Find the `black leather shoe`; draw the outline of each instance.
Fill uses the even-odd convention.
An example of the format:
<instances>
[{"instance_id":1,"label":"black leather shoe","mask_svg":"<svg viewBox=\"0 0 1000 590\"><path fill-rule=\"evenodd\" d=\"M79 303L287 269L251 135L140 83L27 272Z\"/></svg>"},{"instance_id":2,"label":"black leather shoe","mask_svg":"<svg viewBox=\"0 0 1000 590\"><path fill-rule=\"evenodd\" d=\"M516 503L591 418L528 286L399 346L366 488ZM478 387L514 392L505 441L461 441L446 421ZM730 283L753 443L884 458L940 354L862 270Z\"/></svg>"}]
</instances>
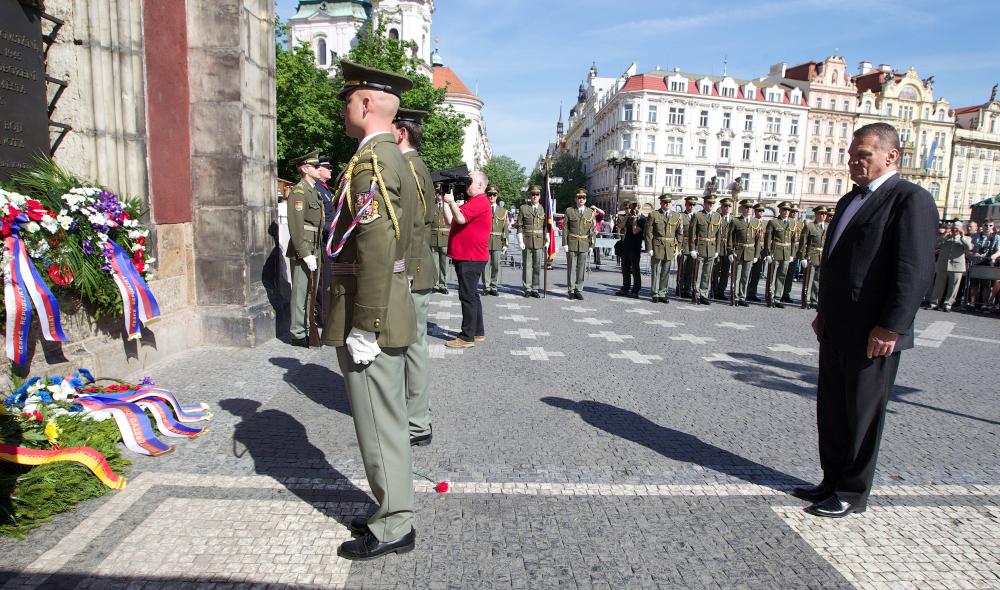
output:
<instances>
[{"instance_id":1,"label":"black leather shoe","mask_svg":"<svg viewBox=\"0 0 1000 590\"><path fill-rule=\"evenodd\" d=\"M498 290L496 289L491 289L490 291L490 295L494 296L498 296Z\"/></svg>"},{"instance_id":2,"label":"black leather shoe","mask_svg":"<svg viewBox=\"0 0 1000 590\"><path fill-rule=\"evenodd\" d=\"M421 447L430 445L432 441L432 437L433 433L431 431L427 434L414 437L410 437L410 446L419 446Z\"/></svg>"},{"instance_id":3,"label":"black leather shoe","mask_svg":"<svg viewBox=\"0 0 1000 590\"><path fill-rule=\"evenodd\" d=\"M789 304L793 303L793 300L790 298L792 297L784 296L779 300L783 303L787 303Z\"/></svg>"},{"instance_id":4,"label":"black leather shoe","mask_svg":"<svg viewBox=\"0 0 1000 590\"><path fill-rule=\"evenodd\" d=\"M290 344L295 347L299 347L308 348L309 346L307 337L300 338L291 338Z\"/></svg>"},{"instance_id":5,"label":"black leather shoe","mask_svg":"<svg viewBox=\"0 0 1000 590\"><path fill-rule=\"evenodd\" d=\"M744 300L739 300L737 303L738 306L744 307L748 307L751 305Z\"/></svg>"},{"instance_id":6,"label":"black leather shoe","mask_svg":"<svg viewBox=\"0 0 1000 590\"><path fill-rule=\"evenodd\" d=\"M825 499L834 493L832 489L822 485L818 485L816 486L801 486L793 488L791 492L791 495L797 498L814 503Z\"/></svg>"},{"instance_id":7,"label":"black leather shoe","mask_svg":"<svg viewBox=\"0 0 1000 590\"><path fill-rule=\"evenodd\" d=\"M531 297L535 298L539 298L541 297L539 292L537 291L532 291L531 293Z\"/></svg>"},{"instance_id":8,"label":"black leather shoe","mask_svg":"<svg viewBox=\"0 0 1000 590\"><path fill-rule=\"evenodd\" d=\"M526 298L532 297L530 291L526 291L523 293L523 297Z\"/></svg>"},{"instance_id":9,"label":"black leather shoe","mask_svg":"<svg viewBox=\"0 0 1000 590\"><path fill-rule=\"evenodd\" d=\"M783 309L785 306L782 302L778 301L780 302L775 302L773 303L773 307L781 309Z\"/></svg>"},{"instance_id":10,"label":"black leather shoe","mask_svg":"<svg viewBox=\"0 0 1000 590\"><path fill-rule=\"evenodd\" d=\"M658 296L654 296L652 297L651 298L651 302L656 303L660 301L660 299Z\"/></svg>"},{"instance_id":11,"label":"black leather shoe","mask_svg":"<svg viewBox=\"0 0 1000 590\"><path fill-rule=\"evenodd\" d=\"M439 290L441 294L447 295L449 292L447 288L443 288Z\"/></svg>"},{"instance_id":12,"label":"black leather shoe","mask_svg":"<svg viewBox=\"0 0 1000 590\"><path fill-rule=\"evenodd\" d=\"M575 298L582 301L584 298L582 294L583 293L577 292L575 294Z\"/></svg>"},{"instance_id":13,"label":"black leather shoe","mask_svg":"<svg viewBox=\"0 0 1000 590\"><path fill-rule=\"evenodd\" d=\"M639 298L639 296L638 292L633 292L628 295L630 298L637 299Z\"/></svg>"},{"instance_id":14,"label":"black leather shoe","mask_svg":"<svg viewBox=\"0 0 1000 590\"><path fill-rule=\"evenodd\" d=\"M829 518L842 518L847 516L852 513L861 513L866 510L866 506L856 506L840 498L836 494L832 494L826 499L813 504L806 508L805 511L810 514L815 516Z\"/></svg>"},{"instance_id":15,"label":"black leather shoe","mask_svg":"<svg viewBox=\"0 0 1000 590\"><path fill-rule=\"evenodd\" d=\"M747 298L748 301L757 303L761 302L761 299L759 297L755 296L751 296Z\"/></svg>"},{"instance_id":16,"label":"black leather shoe","mask_svg":"<svg viewBox=\"0 0 1000 590\"><path fill-rule=\"evenodd\" d=\"M619 296L624 297L629 295L628 291L624 289L621 289L613 293L617 296Z\"/></svg>"},{"instance_id":17,"label":"black leather shoe","mask_svg":"<svg viewBox=\"0 0 1000 590\"><path fill-rule=\"evenodd\" d=\"M406 553L413 550L415 543L415 530L411 529L411 531L398 539L389 542L381 543L370 531L358 538L341 544L337 552L338 556L349 560L368 561L390 553Z\"/></svg>"},{"instance_id":18,"label":"black leather shoe","mask_svg":"<svg viewBox=\"0 0 1000 590\"><path fill-rule=\"evenodd\" d=\"M669 304L670 302L668 297L662 297L661 299L660 297L660 302L665 304Z\"/></svg>"},{"instance_id":19,"label":"black leather shoe","mask_svg":"<svg viewBox=\"0 0 1000 590\"><path fill-rule=\"evenodd\" d=\"M707 298L703 296L699 296L699 303L703 305L711 305L711 301Z\"/></svg>"},{"instance_id":20,"label":"black leather shoe","mask_svg":"<svg viewBox=\"0 0 1000 590\"><path fill-rule=\"evenodd\" d=\"M356 537L360 537L370 532L367 525L367 517L358 517L351 520L347 525L347 527L352 535Z\"/></svg>"}]
</instances>

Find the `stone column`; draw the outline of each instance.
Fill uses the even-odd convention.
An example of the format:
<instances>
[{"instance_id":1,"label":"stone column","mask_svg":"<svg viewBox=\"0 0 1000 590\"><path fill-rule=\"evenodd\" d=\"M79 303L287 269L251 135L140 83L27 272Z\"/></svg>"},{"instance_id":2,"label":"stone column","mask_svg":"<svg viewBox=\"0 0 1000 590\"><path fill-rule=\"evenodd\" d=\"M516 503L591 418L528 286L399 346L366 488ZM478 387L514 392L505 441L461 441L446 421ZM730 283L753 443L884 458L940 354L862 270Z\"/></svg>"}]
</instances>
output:
<instances>
[{"instance_id":1,"label":"stone column","mask_svg":"<svg viewBox=\"0 0 1000 590\"><path fill-rule=\"evenodd\" d=\"M191 150L192 158L196 295L200 311L203 342L210 345L251 346L275 336L274 315L261 281L263 265L272 246L268 233L276 190L276 157L274 0L186 0L191 88Z\"/></svg>"}]
</instances>

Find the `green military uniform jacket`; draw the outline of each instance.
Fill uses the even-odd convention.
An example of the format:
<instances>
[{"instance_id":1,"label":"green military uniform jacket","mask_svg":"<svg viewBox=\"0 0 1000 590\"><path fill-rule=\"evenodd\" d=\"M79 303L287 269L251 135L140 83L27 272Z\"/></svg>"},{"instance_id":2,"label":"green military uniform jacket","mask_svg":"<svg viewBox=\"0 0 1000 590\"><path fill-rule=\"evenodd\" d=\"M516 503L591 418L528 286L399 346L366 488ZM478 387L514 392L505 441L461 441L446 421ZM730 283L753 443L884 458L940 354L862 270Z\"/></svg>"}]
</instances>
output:
<instances>
[{"instance_id":1,"label":"green military uniform jacket","mask_svg":"<svg viewBox=\"0 0 1000 590\"><path fill-rule=\"evenodd\" d=\"M309 255L319 256L322 233L321 229L324 222L324 207L322 198L314 186L303 179L290 190L287 202L287 210L289 234L290 238L286 252L286 257L294 259L301 259Z\"/></svg>"},{"instance_id":2,"label":"green military uniform jacket","mask_svg":"<svg viewBox=\"0 0 1000 590\"><path fill-rule=\"evenodd\" d=\"M820 227L818 223L813 222L806 224L802 230L799 245L798 258L808 260L808 264L813 267L819 267L821 262L826 235L826 231L827 227Z\"/></svg>"},{"instance_id":3,"label":"green military uniform jacket","mask_svg":"<svg viewBox=\"0 0 1000 590\"><path fill-rule=\"evenodd\" d=\"M792 234L792 221L788 219L788 226L786 227L785 220L778 218L773 218L767 224L765 232L763 252L764 256L772 256L774 260L778 262L791 260L793 251L792 246L793 235Z\"/></svg>"},{"instance_id":4,"label":"green military uniform jacket","mask_svg":"<svg viewBox=\"0 0 1000 590\"><path fill-rule=\"evenodd\" d=\"M659 209L652 212L647 218L644 233L644 237L647 252L651 253L651 257L659 260L672 259L676 254L677 248L682 242L684 231L684 214L668 210L666 213Z\"/></svg>"},{"instance_id":5,"label":"green military uniform jacket","mask_svg":"<svg viewBox=\"0 0 1000 590\"><path fill-rule=\"evenodd\" d=\"M937 243L938 256L936 263L936 270L947 272L966 272L966 256L972 249L972 244L970 238L963 236L955 236L948 234L939 239Z\"/></svg>"},{"instance_id":6,"label":"green military uniform jacket","mask_svg":"<svg viewBox=\"0 0 1000 590\"><path fill-rule=\"evenodd\" d=\"M734 217L728 227L727 244L728 254L735 254L737 262L747 262L759 258L762 245L762 234L756 230L754 222L759 221L752 218L745 221L743 217Z\"/></svg>"},{"instance_id":7,"label":"green military uniform jacket","mask_svg":"<svg viewBox=\"0 0 1000 590\"><path fill-rule=\"evenodd\" d=\"M499 251L508 247L509 238L508 223L508 210L496 204L496 209L493 214L491 233L488 248L491 251Z\"/></svg>"},{"instance_id":8,"label":"green military uniform jacket","mask_svg":"<svg viewBox=\"0 0 1000 590\"><path fill-rule=\"evenodd\" d=\"M728 221L720 212L721 223L720 227L719 248L720 255L723 254L728 253L729 249L728 245L729 231L729 226L735 217L731 212Z\"/></svg>"},{"instance_id":9,"label":"green military uniform jacket","mask_svg":"<svg viewBox=\"0 0 1000 590\"><path fill-rule=\"evenodd\" d=\"M569 252L587 252L596 244L596 230L593 210L585 207L582 214L577 207L570 207L565 210L563 223L562 246L569 246Z\"/></svg>"},{"instance_id":10,"label":"green military uniform jacket","mask_svg":"<svg viewBox=\"0 0 1000 590\"><path fill-rule=\"evenodd\" d=\"M430 242L430 247L439 247L446 248L448 244L448 240L451 226L446 220L444 210L442 204L432 200L429 204L429 208L433 209L431 225Z\"/></svg>"},{"instance_id":11,"label":"green military uniform jacket","mask_svg":"<svg viewBox=\"0 0 1000 590\"><path fill-rule=\"evenodd\" d=\"M713 257L720 252L721 238L721 227L723 219L719 213L715 212L708 214L704 211L698 211L690 220L688 235L688 251L697 251L700 257L704 259Z\"/></svg>"},{"instance_id":12,"label":"green military uniform jacket","mask_svg":"<svg viewBox=\"0 0 1000 590\"><path fill-rule=\"evenodd\" d=\"M536 211L530 203L526 203L521 205L516 225L517 232L523 235L524 243L526 249L540 249L544 247L544 227L546 219L545 209L540 202Z\"/></svg>"},{"instance_id":13,"label":"green military uniform jacket","mask_svg":"<svg viewBox=\"0 0 1000 590\"><path fill-rule=\"evenodd\" d=\"M336 243L344 235L374 186L374 198L369 209L362 215L339 256L332 264L330 303L323 336L324 344L341 347L352 328L377 333L379 346L383 348L399 348L408 346L416 341L416 318L405 269L405 262L414 225L412 217L419 206L416 182L391 133L380 133L360 147L337 183L338 191L345 183L349 184L347 196L349 210L342 213L334 230Z\"/></svg>"},{"instance_id":14,"label":"green military uniform jacket","mask_svg":"<svg viewBox=\"0 0 1000 590\"><path fill-rule=\"evenodd\" d=\"M410 172L416 182L418 201L412 216L413 226L407 258L407 275L412 277L411 291L420 291L431 289L436 281L435 268L429 243L434 212L434 187L429 170L416 150L411 150L404 154Z\"/></svg>"},{"instance_id":15,"label":"green military uniform jacket","mask_svg":"<svg viewBox=\"0 0 1000 590\"><path fill-rule=\"evenodd\" d=\"M800 258L799 253L801 248L800 243L801 234L804 229L806 224L804 221L797 219L793 219L791 222L791 237L793 257Z\"/></svg>"}]
</instances>

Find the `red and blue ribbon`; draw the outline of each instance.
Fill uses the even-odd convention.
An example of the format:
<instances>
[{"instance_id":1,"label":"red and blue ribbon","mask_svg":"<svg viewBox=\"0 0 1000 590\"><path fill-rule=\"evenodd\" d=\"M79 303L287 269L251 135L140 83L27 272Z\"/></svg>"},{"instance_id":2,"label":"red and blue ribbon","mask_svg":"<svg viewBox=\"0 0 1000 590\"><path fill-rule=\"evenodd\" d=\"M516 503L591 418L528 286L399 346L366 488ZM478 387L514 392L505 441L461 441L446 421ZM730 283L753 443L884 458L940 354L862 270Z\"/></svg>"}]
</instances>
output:
<instances>
[{"instance_id":1,"label":"red and blue ribbon","mask_svg":"<svg viewBox=\"0 0 1000 590\"><path fill-rule=\"evenodd\" d=\"M346 197L348 187L346 182L341 192L334 218L331 224L331 231L326 246L326 253L331 260L335 260L341 252L350 236L361 218L370 207L374 199L376 187L376 180L373 180L369 192L362 205L335 248L333 248L333 242L335 235L336 224L339 219Z\"/></svg>"},{"instance_id":2,"label":"red and blue ribbon","mask_svg":"<svg viewBox=\"0 0 1000 590\"><path fill-rule=\"evenodd\" d=\"M6 355L19 366L25 366L28 361L28 344L31 321L35 310L37 310L43 337L47 340L61 342L66 340L61 323L61 316L57 301L31 261L24 244L17 233L19 228L16 224L11 227L12 234L4 238L4 252L7 258L7 266L3 269L6 316ZM27 221L27 216L18 216L18 221L22 222Z\"/></svg>"},{"instance_id":3,"label":"red and blue ribbon","mask_svg":"<svg viewBox=\"0 0 1000 590\"><path fill-rule=\"evenodd\" d=\"M172 452L175 447L166 444L157 439L148 418L143 409L139 405L100 395L79 396L75 401L91 412L108 412L116 421L124 444L128 449L136 453L155 457Z\"/></svg>"},{"instance_id":4,"label":"red and blue ribbon","mask_svg":"<svg viewBox=\"0 0 1000 590\"><path fill-rule=\"evenodd\" d=\"M160 313L158 303L144 280L125 251L115 242L109 240L104 244L109 257L112 276L122 298L124 320L128 339L136 339L141 337L141 326L158 317Z\"/></svg>"}]
</instances>

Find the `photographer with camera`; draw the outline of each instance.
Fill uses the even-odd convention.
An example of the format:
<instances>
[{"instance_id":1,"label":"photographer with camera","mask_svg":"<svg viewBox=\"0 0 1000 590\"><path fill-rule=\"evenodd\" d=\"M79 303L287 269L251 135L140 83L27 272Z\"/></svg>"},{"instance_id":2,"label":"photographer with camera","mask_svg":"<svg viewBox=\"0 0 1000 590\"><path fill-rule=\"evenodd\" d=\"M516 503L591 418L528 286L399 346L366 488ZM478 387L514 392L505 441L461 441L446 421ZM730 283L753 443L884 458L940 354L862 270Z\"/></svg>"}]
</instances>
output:
<instances>
[{"instance_id":1,"label":"photographer with camera","mask_svg":"<svg viewBox=\"0 0 1000 590\"><path fill-rule=\"evenodd\" d=\"M628 207L622 227L621 252L621 266L623 281L621 289L615 293L619 296L627 296L633 298L638 298L641 287L640 260L643 242L646 219L639 214L639 202L631 202Z\"/></svg>"},{"instance_id":2,"label":"photographer with camera","mask_svg":"<svg viewBox=\"0 0 1000 590\"><path fill-rule=\"evenodd\" d=\"M462 311L462 329L458 337L445 343L448 348L470 348L477 342L483 342L485 338L481 299L477 288L489 257L488 248L493 220L492 207L485 193L489 180L482 171L474 171L465 193L470 198L460 207L455 201L455 195L450 190L444 197L446 219L451 225L448 247L448 255L454 262L458 279L458 288Z\"/></svg>"},{"instance_id":3,"label":"photographer with camera","mask_svg":"<svg viewBox=\"0 0 1000 590\"><path fill-rule=\"evenodd\" d=\"M966 269L966 257L973 247L970 239L964 235L964 227L961 222L955 221L947 228L945 233L938 238L937 251L936 272L931 299L931 307L946 312L950 312L958 294L958 288Z\"/></svg>"},{"instance_id":4,"label":"photographer with camera","mask_svg":"<svg viewBox=\"0 0 1000 590\"><path fill-rule=\"evenodd\" d=\"M1000 257L1000 236L995 229L995 223L993 219L986 219L981 226L981 231L972 239L972 253L971 266L993 266ZM969 300L971 304L965 307L980 311L984 303L988 305L992 294L993 286L993 281L986 279L970 279L970 295Z\"/></svg>"}]
</instances>

